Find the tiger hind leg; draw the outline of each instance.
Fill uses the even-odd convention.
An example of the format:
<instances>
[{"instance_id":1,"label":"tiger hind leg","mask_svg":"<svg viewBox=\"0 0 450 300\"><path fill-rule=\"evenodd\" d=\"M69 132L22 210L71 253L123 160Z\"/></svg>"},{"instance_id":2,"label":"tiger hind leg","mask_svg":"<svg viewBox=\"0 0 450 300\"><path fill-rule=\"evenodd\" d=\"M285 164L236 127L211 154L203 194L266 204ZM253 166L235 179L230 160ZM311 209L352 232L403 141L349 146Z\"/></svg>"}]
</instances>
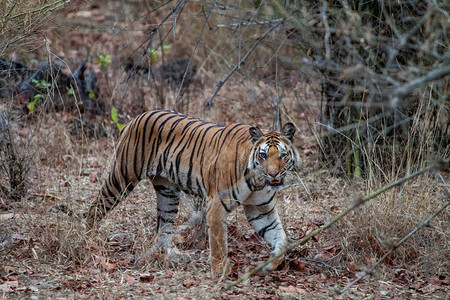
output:
<instances>
[{"instance_id":1,"label":"tiger hind leg","mask_svg":"<svg viewBox=\"0 0 450 300\"><path fill-rule=\"evenodd\" d=\"M86 221L88 229L91 230L97 227L98 223L104 218L106 214L117 206L120 202L123 199L132 191L137 184L139 180L134 180L123 178L121 180L117 180L117 178L114 167L113 170L105 180L101 190L99 194L95 200L90 206L89 210L86 216Z\"/></svg>"},{"instance_id":2,"label":"tiger hind leg","mask_svg":"<svg viewBox=\"0 0 450 300\"><path fill-rule=\"evenodd\" d=\"M177 263L182 263L190 261L190 257L179 250L173 243L173 224L177 215L179 203L180 202L179 191L171 185L168 181L161 178L157 178L152 180L157 196L157 242L136 261L136 266L142 266L147 258L160 250L162 250L168 260Z\"/></svg>"}]
</instances>

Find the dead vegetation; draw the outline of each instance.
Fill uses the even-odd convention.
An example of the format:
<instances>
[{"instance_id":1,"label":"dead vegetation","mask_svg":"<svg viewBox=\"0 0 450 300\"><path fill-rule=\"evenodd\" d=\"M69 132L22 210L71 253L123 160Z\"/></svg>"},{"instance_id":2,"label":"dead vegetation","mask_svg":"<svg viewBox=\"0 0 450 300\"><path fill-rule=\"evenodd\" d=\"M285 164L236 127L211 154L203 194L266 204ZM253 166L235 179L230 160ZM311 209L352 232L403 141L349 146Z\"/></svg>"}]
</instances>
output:
<instances>
[{"instance_id":1,"label":"dead vegetation","mask_svg":"<svg viewBox=\"0 0 450 300\"><path fill-rule=\"evenodd\" d=\"M102 104L100 116L83 116L78 95L63 95L51 86L51 92L44 94L48 110L36 109L32 115L23 113L24 100L20 95L1 97L2 124L1 158L0 265L0 290L5 298L35 295L40 297L113 298L135 297L197 299L207 297L268 258L267 245L248 226L241 211L232 212L229 219L230 258L235 264L231 276L219 282L210 275L205 228L179 230L175 242L192 256L187 265L169 265L158 255L140 270L133 267L134 261L152 245L156 227L154 192L148 183L141 183L123 204L104 220L99 232L87 236L82 214L97 193L109 167L118 126L147 109L175 108L187 114L218 123L242 122L275 129L280 119L293 121L299 128L298 146L305 161L303 170L293 181L293 186L278 196L279 210L290 240L296 241L324 224L359 197L428 165L435 157L448 158L448 77L413 93L414 102L407 102L408 111L393 123L381 114L377 124L370 123L374 114L389 109L379 105L377 93L365 94L359 89L361 69L353 70L350 63L335 55L342 42L338 33L330 38L330 59L340 64L323 65L318 56L326 57L327 49L323 47L323 5L305 8L301 13L316 12L308 27L316 37L298 36L298 25L292 23L291 7L279 10L273 0L260 8L256 2L234 7L231 3L175 2L157 9L146 1L129 1L128 5L113 0L94 4L75 3L65 9L66 18L52 13L55 28L35 27L46 22L48 14L24 14L28 18L13 24L22 17L2 18L2 34L10 43L1 45L0 56L35 69L44 61L62 60L69 67L65 74L72 74L85 60L87 69L96 75L99 93L95 100ZM281 268L270 274L259 274L220 296L224 298L327 298L370 267L398 241L448 199L448 167L417 178L377 197L302 246L290 252ZM390 255L375 273L347 291L347 297L402 298L442 297L449 291L449 213L447 209ZM176 225L182 225L194 212L191 200L186 197ZM332 74L329 88L345 82L339 91L345 99L331 99L322 88ZM391 78L403 84L424 73L399 73ZM429 24L446 24L438 5L428 9L435 13ZM17 82L4 72L0 74L0 91ZM63 98L73 104L72 109L57 109L52 105ZM17 3L22 10L9 14L16 16L43 6L40 1L33 8ZM174 61L192 66L185 79L183 68L174 71ZM205 105L217 89L220 80L223 84L208 110ZM329 1L327 10L334 14L338 2ZM365 71L370 71L370 58L361 60ZM91 127L102 128L101 134L88 134ZM443 39L439 31L427 42ZM353 107L367 107L358 117ZM117 122L112 116L111 107L118 109ZM257 41L257 46L244 62L245 56ZM263 33L276 26L272 32L259 41ZM427 37L430 31L427 26L420 37ZM395 28L387 23L378 29ZM329 20L329 26L339 29L337 24ZM446 67L445 59L436 63ZM355 177L358 166L363 173ZM332 143L336 136L343 142ZM350 74L343 81L335 79ZM330 157L323 159L325 149ZM53 76L45 80L51 85ZM37 36L31 28L40 30Z\"/></svg>"}]
</instances>

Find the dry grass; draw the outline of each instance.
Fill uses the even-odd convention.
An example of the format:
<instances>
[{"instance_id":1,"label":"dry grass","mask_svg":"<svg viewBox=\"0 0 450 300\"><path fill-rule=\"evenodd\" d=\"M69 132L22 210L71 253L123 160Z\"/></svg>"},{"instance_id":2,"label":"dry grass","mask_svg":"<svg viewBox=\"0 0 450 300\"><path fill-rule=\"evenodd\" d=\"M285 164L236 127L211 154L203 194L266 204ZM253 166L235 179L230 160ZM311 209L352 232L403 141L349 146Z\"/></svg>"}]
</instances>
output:
<instances>
[{"instance_id":1,"label":"dry grass","mask_svg":"<svg viewBox=\"0 0 450 300\"><path fill-rule=\"evenodd\" d=\"M109 138L82 142L70 136L67 129L50 115L42 120L39 128L23 129L32 140L34 156L29 196L14 205L13 211L19 215L18 219L1 221L7 226L2 227L2 241L12 240L1 249L4 265L15 270L25 267L19 262L25 260L33 274L51 272L60 273L50 285L59 287L62 296L72 291L107 296L112 290L124 296L132 292L125 286L102 285L102 290L95 292L89 285L88 277L94 277L101 282L120 282L129 276L140 278L149 274L157 279L152 280L153 284L163 283L173 287L162 290L169 294L195 295L207 287L200 285L190 288L179 285L190 280L214 283L209 274L208 250L204 231L189 234L182 232L175 237L179 247L191 253L193 261L186 265L170 265L161 257L153 257L140 272L132 268L133 262L153 244L156 227L154 193L148 181L141 183L129 198L105 219L98 233L86 236L84 222L79 216L98 192L101 182L107 171L113 151L113 139ZM347 265L356 261L356 271L368 267L388 249L392 242L406 234L413 227L430 214L442 201L438 196L441 190L438 181L429 175L382 196L358 211L301 248L302 260L316 271L333 277L347 274ZM288 189L278 197L278 205L281 217L291 238L301 237L308 230L324 223L359 194L366 194L364 184L352 183L342 179L330 177L328 173L317 168L314 156L305 157L305 167L299 185ZM446 241L448 230L448 211L433 222L433 227L417 234L403 246L387 261L377 278L387 281L392 280L393 269L406 269L422 276L431 277L435 275L448 276L448 249ZM261 261L269 254L265 244L261 239L241 254L239 245L253 234L241 211L237 209L230 217L230 252L238 257L249 250L256 261ZM184 204L177 223L182 224L192 213L192 209ZM81 279L63 280L68 269L78 273ZM323 257L330 247L336 246L337 250L331 257ZM289 253L286 264L297 259L298 252ZM240 265L239 273L249 270L244 265ZM247 118L236 111L235 118ZM61 211L64 206L70 214ZM302 187L303 182L309 190Z\"/></svg>"},{"instance_id":2,"label":"dry grass","mask_svg":"<svg viewBox=\"0 0 450 300\"><path fill-rule=\"evenodd\" d=\"M204 228L179 232L175 239L178 246L191 254L192 260L190 264L171 266L160 257L153 257L140 271L133 268L134 260L151 246L155 238L156 212L154 191L148 182L141 183L129 197L104 220L98 232L87 234L81 215L96 196L108 170L114 150L114 133L99 139L72 136L66 122L79 117L78 112L49 112L35 115L14 130L14 139L27 142L27 150L32 156L28 195L1 212L0 243L0 276L17 276L29 286L40 284L38 295L115 298L148 296L158 298L180 296L196 298L218 290L221 286L209 273L207 240ZM409 131L411 138L402 157L393 154L385 159L391 162L392 170L375 166L366 180L350 180L332 175L318 165L318 147L312 137L316 135L317 95L315 83L305 84L306 78L285 68L283 72L290 82L276 89L273 82L263 77L274 78L273 49L262 46L258 55L264 64L249 64L227 83L216 98L211 109L204 109L206 101L213 92L215 82L228 73L231 65L236 62L237 53L250 47L248 42L239 51L238 42L243 35L232 36L230 32L207 32L195 59L198 71L193 83L186 89L179 102L175 103L178 89L138 77L129 83L128 92L123 94L126 75L122 62L135 57L123 45L123 41L133 41L126 45L133 49L145 40L144 29L134 31L130 27L115 36L78 30L70 43L60 38L68 33L62 27L46 33L53 42L52 46L69 65L76 65L87 57L85 46L91 46L92 55L115 53L111 67L104 70L91 61L87 67L97 70L103 93L101 100L112 106L121 105L120 116L122 123L146 109L178 107L184 113L209 121L221 123L241 122L274 128L274 104L279 94L282 100L281 109L284 120L292 120L298 127L298 146L305 161L303 171L293 180L295 185L281 193L277 200L280 215L290 238L297 239L324 223L359 196L368 194L380 186L428 163L432 139L427 129L447 116L443 108L438 118L427 115L416 119ZM380 196L299 249L288 254L284 269L273 275L258 276L238 288L238 296L255 298L269 291L273 297L290 297L277 288L284 283L279 279L289 277L295 282L306 280L322 282L302 298L329 297L334 285L343 285L358 271L368 267L397 241L435 210L441 203L442 183L432 175L426 175ZM396 269L406 269L422 280L438 275L448 278L449 262L448 226L449 212L445 211L433 221L432 226L415 235L388 259L378 274L379 281L369 281L359 286L358 296L370 294L380 297L379 291L389 289L395 296L407 298L409 285L393 284ZM237 261L239 275L268 257L267 245L254 234L240 209L230 215L229 238L230 252ZM183 36L182 40L172 39L170 33L164 43L172 43L175 50L164 57L168 61L180 55L188 56L198 36L201 23L176 33ZM182 225L194 212L184 201L176 225ZM378 162L383 154L373 149L362 149L368 157ZM307 265L307 271L293 272L293 263L300 260ZM90 16L70 19L78 22L98 16L100 8L92 8ZM187 18L179 21L189 25L195 15L192 11ZM106 7L117 9L117 2L107 2ZM114 132L115 127L104 120L102 124ZM154 24L158 23L163 17L163 13L155 15ZM418 111L430 104L423 98ZM288 53L293 50L282 48L277 54ZM11 108L6 101L1 108L7 110ZM412 161L415 165L405 165L404 161ZM22 291L17 291L14 296L23 296ZM46 50L43 57L52 57ZM386 145L393 149L399 145Z\"/></svg>"}]
</instances>

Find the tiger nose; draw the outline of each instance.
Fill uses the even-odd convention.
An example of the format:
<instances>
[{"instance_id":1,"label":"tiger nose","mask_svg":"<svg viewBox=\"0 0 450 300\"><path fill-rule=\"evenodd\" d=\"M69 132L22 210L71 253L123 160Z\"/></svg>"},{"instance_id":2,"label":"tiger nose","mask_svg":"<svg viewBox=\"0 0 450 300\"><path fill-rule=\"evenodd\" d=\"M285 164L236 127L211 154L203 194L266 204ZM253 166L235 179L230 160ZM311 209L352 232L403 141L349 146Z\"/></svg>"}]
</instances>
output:
<instances>
[{"instance_id":1,"label":"tiger nose","mask_svg":"<svg viewBox=\"0 0 450 300\"><path fill-rule=\"evenodd\" d=\"M273 178L274 178L280 173L275 171L273 172L269 172L268 175L272 177Z\"/></svg>"}]
</instances>

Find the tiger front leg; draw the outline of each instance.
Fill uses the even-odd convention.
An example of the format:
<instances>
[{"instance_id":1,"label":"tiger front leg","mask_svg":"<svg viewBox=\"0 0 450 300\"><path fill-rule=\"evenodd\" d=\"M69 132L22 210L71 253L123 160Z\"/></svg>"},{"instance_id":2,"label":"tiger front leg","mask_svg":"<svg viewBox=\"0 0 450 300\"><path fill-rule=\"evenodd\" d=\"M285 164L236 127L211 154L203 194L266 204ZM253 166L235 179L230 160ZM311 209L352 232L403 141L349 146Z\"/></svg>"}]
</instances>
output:
<instances>
[{"instance_id":1,"label":"tiger front leg","mask_svg":"<svg viewBox=\"0 0 450 300\"><path fill-rule=\"evenodd\" d=\"M244 205L244 210L248 221L259 235L267 241L271 247L271 257L277 256L287 245L288 240L277 212L273 201L269 201L268 203L261 205ZM284 260L284 255L283 254L263 269L264 272L275 270Z\"/></svg>"},{"instance_id":2,"label":"tiger front leg","mask_svg":"<svg viewBox=\"0 0 450 300\"><path fill-rule=\"evenodd\" d=\"M227 231L227 226L226 222L227 218L227 213L220 199L215 198L211 203L207 212L207 221L209 229L210 261L213 275L228 274L231 270L231 266L228 262L228 254Z\"/></svg>"}]
</instances>

